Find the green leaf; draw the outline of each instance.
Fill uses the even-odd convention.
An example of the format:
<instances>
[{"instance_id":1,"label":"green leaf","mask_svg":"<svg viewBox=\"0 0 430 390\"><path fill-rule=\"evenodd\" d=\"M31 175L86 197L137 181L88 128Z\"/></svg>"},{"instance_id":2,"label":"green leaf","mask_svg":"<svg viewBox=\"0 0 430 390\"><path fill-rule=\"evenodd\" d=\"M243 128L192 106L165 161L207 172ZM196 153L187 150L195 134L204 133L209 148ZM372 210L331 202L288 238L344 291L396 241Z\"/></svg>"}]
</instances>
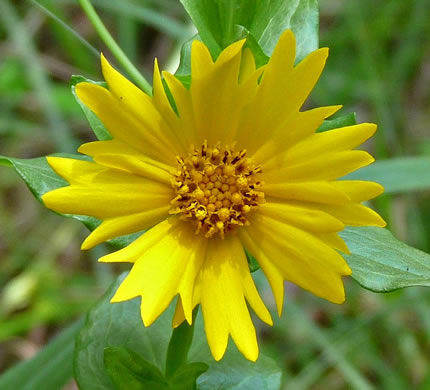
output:
<instances>
[{"instance_id":1,"label":"green leaf","mask_svg":"<svg viewBox=\"0 0 430 390\"><path fill-rule=\"evenodd\" d=\"M209 368L205 363L193 363L182 366L171 379L166 379L159 369L144 359L137 353L129 349L122 347L109 347L104 349L104 362L107 373L118 390L143 390L147 389L156 390L194 390L196 387L196 379Z\"/></svg>"},{"instance_id":2,"label":"green leaf","mask_svg":"<svg viewBox=\"0 0 430 390\"><path fill-rule=\"evenodd\" d=\"M13 367L0 376L0 389L34 390L36 389L53 390L57 390L63 387L72 377L72 359L74 351L74 343L76 335L83 325L83 321L81 320L66 329L32 358Z\"/></svg>"},{"instance_id":3,"label":"green leaf","mask_svg":"<svg viewBox=\"0 0 430 390\"><path fill-rule=\"evenodd\" d=\"M214 58L218 56L223 49L236 40L243 38L243 27L251 34L266 56L270 56L282 32L287 29L292 29L296 36L297 42L297 61L301 60L309 53L318 48L318 5L317 0L297 0L293 1L275 0L258 1L254 0L180 0L193 21L203 42L207 45Z\"/></svg>"},{"instance_id":4,"label":"green leaf","mask_svg":"<svg viewBox=\"0 0 430 390\"><path fill-rule=\"evenodd\" d=\"M104 349L110 346L116 346L126 348L133 351L161 371L164 367L168 345L172 332L171 322L174 310L174 303L169 307L152 326L145 328L140 317L140 298L120 303L110 304L109 300L126 275L122 275L109 289L101 300L88 314L85 326L78 336L74 361L75 365L75 378L81 389L90 390L114 390L115 388L105 368L104 361ZM204 333L202 317L198 314L196 322L194 339L188 358L190 362L206 363L209 367L208 371L197 378L197 390L279 390L281 382L281 371L273 361L265 356L261 356L256 363L248 362L231 343L223 360L219 363L215 362L210 354ZM185 368L197 373L199 366ZM180 368L176 375L185 375Z\"/></svg>"},{"instance_id":5,"label":"green leaf","mask_svg":"<svg viewBox=\"0 0 430 390\"><path fill-rule=\"evenodd\" d=\"M88 107L83 104L79 98L76 93L76 86L78 83L85 82L105 87L108 85L104 82L99 82L88 79L82 76L74 75L71 77L70 84L72 93L78 103L82 109L92 129L96 136L100 140L109 140L113 138L100 120Z\"/></svg>"},{"instance_id":6,"label":"green leaf","mask_svg":"<svg viewBox=\"0 0 430 390\"><path fill-rule=\"evenodd\" d=\"M197 34L190 39L185 42L182 46L180 56L180 63L175 73L176 76L188 77L190 80L191 66L191 50L192 42L195 40L201 40L199 35ZM182 79L181 80L183 83Z\"/></svg>"},{"instance_id":7,"label":"green leaf","mask_svg":"<svg viewBox=\"0 0 430 390\"><path fill-rule=\"evenodd\" d=\"M430 189L430 157L404 157L381 161L378 161L369 166L360 169L346 176L345 179L364 180L368 180L377 182L383 185L385 189L385 193L403 193L412 191L425 190Z\"/></svg>"},{"instance_id":8,"label":"green leaf","mask_svg":"<svg viewBox=\"0 0 430 390\"><path fill-rule=\"evenodd\" d=\"M331 120L325 120L321 126L317 129L317 132L322 132L330 130L347 126L351 126L356 124L356 113L350 113Z\"/></svg>"},{"instance_id":9,"label":"green leaf","mask_svg":"<svg viewBox=\"0 0 430 390\"><path fill-rule=\"evenodd\" d=\"M138 354L132 350L122 347L107 347L104 351L104 364L108 375L118 390L136 390L145 389L164 390L168 389L168 384L164 379L163 375L159 369L153 365L149 363Z\"/></svg>"},{"instance_id":10,"label":"green leaf","mask_svg":"<svg viewBox=\"0 0 430 390\"><path fill-rule=\"evenodd\" d=\"M340 234L347 244L352 254L344 256L352 270L352 277L360 283L364 288L377 292L386 292L395 290L401 288L415 286L430 286L430 255L419 250L411 247L398 240L386 229L374 227L349 227L340 233Z\"/></svg>"},{"instance_id":11,"label":"green leaf","mask_svg":"<svg viewBox=\"0 0 430 390\"><path fill-rule=\"evenodd\" d=\"M176 372L173 378L169 379L170 389L175 390L195 390L198 377L208 370L208 365L204 363L191 363L184 366Z\"/></svg>"},{"instance_id":12,"label":"green leaf","mask_svg":"<svg viewBox=\"0 0 430 390\"><path fill-rule=\"evenodd\" d=\"M183 367L187 360L187 357L193 340L195 320L198 309L197 308L193 310L192 325L189 325L187 321L185 321L180 325L174 329L168 345L165 369L165 374L167 378L174 377Z\"/></svg>"}]
</instances>

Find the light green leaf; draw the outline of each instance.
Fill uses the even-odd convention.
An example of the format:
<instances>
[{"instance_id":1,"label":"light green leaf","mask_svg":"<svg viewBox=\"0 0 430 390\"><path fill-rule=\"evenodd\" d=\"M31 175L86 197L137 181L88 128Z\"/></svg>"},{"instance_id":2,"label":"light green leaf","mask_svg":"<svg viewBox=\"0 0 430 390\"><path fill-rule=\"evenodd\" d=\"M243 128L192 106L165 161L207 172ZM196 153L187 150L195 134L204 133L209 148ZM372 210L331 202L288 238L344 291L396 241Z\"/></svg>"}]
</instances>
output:
<instances>
[{"instance_id":1,"label":"light green leaf","mask_svg":"<svg viewBox=\"0 0 430 390\"><path fill-rule=\"evenodd\" d=\"M250 47L257 59L259 65L264 64L271 55L282 32L287 29L292 29L296 36L297 42L297 61L301 60L308 54L318 48L318 5L317 0L268 0L264 1L250 0L180 0L190 16L199 32L200 38L208 47L213 57L216 58L225 47L237 40L249 37L248 47ZM185 70L189 71L188 62L183 55L179 74L184 74ZM189 47L189 41L185 44Z\"/></svg>"},{"instance_id":2,"label":"light green leaf","mask_svg":"<svg viewBox=\"0 0 430 390\"><path fill-rule=\"evenodd\" d=\"M82 82L86 82L101 86L106 87L106 82L97 82L86 78L82 76L75 75L71 77L70 84L73 95L78 103L82 109L91 127L96 136L100 140L109 140L113 138L100 120L88 107L83 104L79 98L76 93L76 85Z\"/></svg>"},{"instance_id":3,"label":"light green leaf","mask_svg":"<svg viewBox=\"0 0 430 390\"><path fill-rule=\"evenodd\" d=\"M430 255L419 250L411 247L398 240L386 229L375 227L349 227L340 233L340 234L347 244L352 254L344 256L352 270L352 277L360 283L363 287L376 292L386 292L406 287L417 286L430 286Z\"/></svg>"},{"instance_id":4,"label":"light green leaf","mask_svg":"<svg viewBox=\"0 0 430 390\"><path fill-rule=\"evenodd\" d=\"M369 166L363 168L352 173L345 177L345 179L366 180L377 182L383 185L385 189L385 193L391 193L391 194L430 189L430 157L404 157L381 161L378 161Z\"/></svg>"},{"instance_id":5,"label":"light green leaf","mask_svg":"<svg viewBox=\"0 0 430 390\"><path fill-rule=\"evenodd\" d=\"M145 328L140 317L140 298L120 303L110 304L109 300L125 276L124 274L113 284L99 303L89 312L86 323L77 340L75 359L75 377L81 389L90 390L115 390L113 384L106 371L104 363L104 348L112 346L122 347L133 351L160 370L164 370L168 344L172 333L171 323L174 310L173 303L169 308L152 326ZM275 362L262 355L256 363L248 362L231 343L226 355L222 361L218 363L211 357L204 333L201 315L198 315L193 343L188 358L189 362L200 362L208 364L209 370L200 376L197 381L197 390L279 390L281 382L281 373Z\"/></svg>"},{"instance_id":6,"label":"light green leaf","mask_svg":"<svg viewBox=\"0 0 430 390\"><path fill-rule=\"evenodd\" d=\"M83 325L82 319L66 329L30 360L25 361L13 367L0 376L0 389L23 390L33 390L37 389L50 390L57 390L63 387L72 377L72 359L74 351L74 343L76 335Z\"/></svg>"}]
</instances>

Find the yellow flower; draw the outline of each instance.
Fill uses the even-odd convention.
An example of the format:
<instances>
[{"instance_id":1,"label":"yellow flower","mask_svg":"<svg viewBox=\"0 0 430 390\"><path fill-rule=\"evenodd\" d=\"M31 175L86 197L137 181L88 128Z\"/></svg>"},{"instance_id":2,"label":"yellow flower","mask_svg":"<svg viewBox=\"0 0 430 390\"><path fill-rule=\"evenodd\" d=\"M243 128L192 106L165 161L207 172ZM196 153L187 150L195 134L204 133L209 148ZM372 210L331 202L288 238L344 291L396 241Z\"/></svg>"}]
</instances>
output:
<instances>
[{"instance_id":1,"label":"yellow flower","mask_svg":"<svg viewBox=\"0 0 430 390\"><path fill-rule=\"evenodd\" d=\"M247 264L245 249L257 259L272 288L279 314L282 310L284 279L293 282L318 296L335 303L342 303L345 298L342 277L352 272L338 251L348 253L348 248L338 234L345 226L386 225L379 215L360 203L383 193L383 188L377 183L336 179L374 161L366 151L352 150L373 135L377 126L367 123L316 133L323 120L339 110L341 106L322 107L306 111L299 111L322 72L328 53L326 48L316 50L295 67L295 39L291 31L284 31L268 64L257 70L251 51L243 48L244 41L238 41L226 48L214 63L206 46L198 41L193 42L191 59L192 81L189 90L172 74L162 73L174 99L175 109L170 102L163 87L158 65L155 61L152 97L146 95L110 66L102 55L102 69L109 89L88 83L77 84L76 91L81 101L98 116L112 135L113 140L91 142L80 146L79 152L92 157L93 162L54 157L48 157L49 165L71 184L43 195L45 205L57 212L93 216L104 222L84 240L82 248L87 249L114 237L150 229L127 247L101 258L105 262L132 262L132 269L111 300L118 302L141 296L141 315L145 326L151 325L178 294L178 298L173 327L186 320L191 324L193 307L201 305L207 338L213 356L217 361L223 357L230 335L245 357L254 361L258 356L256 333L248 310L247 303L264 322L272 325L272 319L256 289Z\"/></svg>"}]
</instances>

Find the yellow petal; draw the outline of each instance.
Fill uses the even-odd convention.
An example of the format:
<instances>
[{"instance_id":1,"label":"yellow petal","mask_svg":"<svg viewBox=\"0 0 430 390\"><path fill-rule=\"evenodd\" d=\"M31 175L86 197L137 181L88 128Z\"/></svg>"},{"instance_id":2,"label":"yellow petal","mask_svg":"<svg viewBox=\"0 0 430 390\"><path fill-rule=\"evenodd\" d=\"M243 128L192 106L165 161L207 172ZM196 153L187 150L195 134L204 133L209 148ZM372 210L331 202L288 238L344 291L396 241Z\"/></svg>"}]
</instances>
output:
<instances>
[{"instance_id":1,"label":"yellow petal","mask_svg":"<svg viewBox=\"0 0 430 390\"><path fill-rule=\"evenodd\" d=\"M385 227L386 223L381 217L378 213L367 207L360 204L352 203L345 205L319 205L318 207L324 211L329 213L340 220L346 225L355 226L374 226Z\"/></svg>"},{"instance_id":2,"label":"yellow petal","mask_svg":"<svg viewBox=\"0 0 430 390\"><path fill-rule=\"evenodd\" d=\"M252 221L250 226L245 228L250 239L256 243L255 247L250 250L261 264L270 262L277 268L284 278L317 295L334 303L343 303L345 296L341 276L350 274L350 269L340 255L317 238L303 232L301 233L287 226L282 228L280 224L276 224L276 229L273 225L273 221L262 223L262 218Z\"/></svg>"},{"instance_id":3,"label":"yellow petal","mask_svg":"<svg viewBox=\"0 0 430 390\"><path fill-rule=\"evenodd\" d=\"M199 144L197 137L197 132L195 123L190 91L186 89L184 85L173 75L164 71L162 73L168 87L174 98L180 120L179 125L176 130L184 140L187 147L191 144L198 145Z\"/></svg>"},{"instance_id":4,"label":"yellow petal","mask_svg":"<svg viewBox=\"0 0 430 390\"><path fill-rule=\"evenodd\" d=\"M256 212L250 219L251 225L257 226L259 230L265 229L268 233L273 235L272 242L276 245L277 242L292 254L300 254L307 262L309 258L316 264L320 264L327 268L329 268L333 271L343 275L348 275L350 270L343 257L334 250L319 239L317 235L281 222L274 218L264 216Z\"/></svg>"},{"instance_id":5,"label":"yellow petal","mask_svg":"<svg viewBox=\"0 0 430 390\"><path fill-rule=\"evenodd\" d=\"M142 112L144 108L138 113L129 109L121 100L116 98L109 90L100 86L89 83L79 83L76 87L76 92L80 100L89 108L93 111L106 127L112 136L136 148L144 154L154 159L165 163L174 165L176 156L180 150L175 143L169 142L159 128L159 124L162 119L158 116L152 116L148 113L144 122L142 118Z\"/></svg>"},{"instance_id":6,"label":"yellow petal","mask_svg":"<svg viewBox=\"0 0 430 390\"><path fill-rule=\"evenodd\" d=\"M295 116L314 86L320 75L324 66L328 53L326 48L317 50L308 55L299 65L293 68L291 60L295 54L292 49L295 45L294 38L291 32L285 32L280 39L271 59L265 69L260 86L254 100L248 107L242 126L253 136L250 144L246 146L251 155L260 146L269 139L272 133L276 133L280 127L286 128L285 124Z\"/></svg>"},{"instance_id":7,"label":"yellow petal","mask_svg":"<svg viewBox=\"0 0 430 390\"><path fill-rule=\"evenodd\" d=\"M318 237L324 242L328 245L335 249L339 250L346 254L350 254L349 248L347 246L344 240L336 233L321 233L323 234L318 234Z\"/></svg>"},{"instance_id":8,"label":"yellow petal","mask_svg":"<svg viewBox=\"0 0 430 390\"><path fill-rule=\"evenodd\" d=\"M212 59L211 55L208 49L204 43L198 40L194 40L192 43L191 54L191 72L193 79L197 79L205 76L210 69L212 68L214 63Z\"/></svg>"},{"instance_id":9,"label":"yellow petal","mask_svg":"<svg viewBox=\"0 0 430 390\"><path fill-rule=\"evenodd\" d=\"M331 185L328 181L308 181L306 182L288 182L272 184L271 182L264 185L264 193L270 196L288 200L300 200L318 203L337 204L342 204L349 203L350 199L344 192Z\"/></svg>"},{"instance_id":10,"label":"yellow petal","mask_svg":"<svg viewBox=\"0 0 430 390\"><path fill-rule=\"evenodd\" d=\"M157 59L154 60L153 82L153 96L152 100L155 107L162 117L166 126L164 130L175 140L177 144L181 146L182 149L185 153L188 149L189 145L186 139L180 131L177 130L181 128L181 120L172 107L167 96L161 77Z\"/></svg>"},{"instance_id":11,"label":"yellow petal","mask_svg":"<svg viewBox=\"0 0 430 390\"><path fill-rule=\"evenodd\" d=\"M141 126L151 131L161 143L178 151L177 139L169 121L166 124L166 119L171 119L174 114L172 110L168 113L171 115L166 116L166 110L158 111L151 97L146 94L129 81L111 66L102 54L101 59L103 75L109 86L109 89L116 98L120 107L134 114L139 120ZM157 99L161 96L158 88L157 93ZM148 137L150 134L144 134Z\"/></svg>"},{"instance_id":12,"label":"yellow petal","mask_svg":"<svg viewBox=\"0 0 430 390\"><path fill-rule=\"evenodd\" d=\"M308 181L325 180L330 181L336 179L374 162L374 158L367 152L359 150L338 152L321 156L310 157L309 161L304 162L296 165L288 165L277 170L273 170L263 172L263 180L269 184L276 183L281 183L287 181Z\"/></svg>"},{"instance_id":13,"label":"yellow petal","mask_svg":"<svg viewBox=\"0 0 430 390\"><path fill-rule=\"evenodd\" d=\"M117 139L111 139L113 140L100 141L96 141L90 142L83 144L78 148L78 152L90 156L95 156L99 154L114 154L112 153L131 155L140 155L140 152L132 146L128 144Z\"/></svg>"},{"instance_id":14,"label":"yellow petal","mask_svg":"<svg viewBox=\"0 0 430 390\"><path fill-rule=\"evenodd\" d=\"M155 227L147 232L143 237L155 235L159 238L152 246L147 248L142 255L138 258L129 274L120 286L111 301L116 302L127 300L139 295L142 295L141 308L141 314L145 326L150 326L168 306L173 298L180 293L185 316L191 323L192 309L191 294L184 293L184 285L192 291L194 280L202 262L202 250L208 241L203 237L196 237L191 225L176 219L167 222L170 226L165 235L161 236L159 231L163 231L163 227Z\"/></svg>"},{"instance_id":15,"label":"yellow petal","mask_svg":"<svg viewBox=\"0 0 430 390\"><path fill-rule=\"evenodd\" d=\"M170 207L169 205L161 208L152 208L152 207L145 211L140 213L117 217L104 220L85 240L82 244L81 249L86 250L91 248L107 240L124 235L148 229L168 217Z\"/></svg>"},{"instance_id":16,"label":"yellow petal","mask_svg":"<svg viewBox=\"0 0 430 390\"><path fill-rule=\"evenodd\" d=\"M237 232L243 245L247 250L255 256L258 256L258 263L270 284L275 300L277 308L278 315L281 316L283 308L284 294L284 279L278 268L269 260L261 252L258 247L256 242L250 238L248 232L247 234L247 229L241 229Z\"/></svg>"},{"instance_id":17,"label":"yellow petal","mask_svg":"<svg viewBox=\"0 0 430 390\"><path fill-rule=\"evenodd\" d=\"M378 196L384 192L384 187L377 183L368 181L350 180L339 180L329 183L334 187L343 192L354 202L360 202L369 200L374 198Z\"/></svg>"},{"instance_id":18,"label":"yellow petal","mask_svg":"<svg viewBox=\"0 0 430 390\"><path fill-rule=\"evenodd\" d=\"M340 128L320 133L313 134L294 146L294 147L287 151L283 157L284 161L303 162L309 159L309 156L324 155L335 152L350 150L360 145L368 139L375 133L377 126L371 123L365 123L356 125Z\"/></svg>"},{"instance_id":19,"label":"yellow petal","mask_svg":"<svg viewBox=\"0 0 430 390\"><path fill-rule=\"evenodd\" d=\"M138 238L130 244L122 249L99 258L99 262L129 262L133 263L146 253L147 250L153 246L165 236L171 228L173 223L177 222L177 218L170 218L161 222L155 226L146 233Z\"/></svg>"},{"instance_id":20,"label":"yellow petal","mask_svg":"<svg viewBox=\"0 0 430 390\"><path fill-rule=\"evenodd\" d=\"M329 106L327 107L321 107L301 112L297 112L282 123L276 131L269 137L263 132L257 134L257 138L250 150L256 150L253 159L259 163L264 165L265 170L276 169L289 161L284 156L287 150L293 149L297 142L308 137L313 134L323 122L327 118L339 110L343 106Z\"/></svg>"},{"instance_id":21,"label":"yellow petal","mask_svg":"<svg viewBox=\"0 0 430 390\"><path fill-rule=\"evenodd\" d=\"M168 171L161 169L147 161L137 156L133 156L122 154L102 154L94 157L94 161L99 164L109 167L123 170L130 173L148 178L165 184L170 185L172 176L170 171Z\"/></svg>"},{"instance_id":22,"label":"yellow petal","mask_svg":"<svg viewBox=\"0 0 430 390\"><path fill-rule=\"evenodd\" d=\"M327 233L340 231L344 228L344 224L334 217L327 213L314 208L305 207L305 204L299 206L292 204L275 200L269 198L266 203L259 206L257 212L269 217L274 218L280 221L303 229L309 231L320 233Z\"/></svg>"},{"instance_id":23,"label":"yellow petal","mask_svg":"<svg viewBox=\"0 0 430 390\"><path fill-rule=\"evenodd\" d=\"M172 326L173 328L177 328L180 325L185 321L185 316L181 299L179 296L176 305L175 312L172 321Z\"/></svg>"},{"instance_id":24,"label":"yellow petal","mask_svg":"<svg viewBox=\"0 0 430 390\"><path fill-rule=\"evenodd\" d=\"M113 140L101 141L96 141L83 144L79 147L78 152L93 157L94 159L99 157L103 155L123 155L127 157L134 157L149 164L169 172L173 169L171 164L164 164L159 161L152 159L147 156L141 155L143 154L131 146L117 139L111 139Z\"/></svg>"},{"instance_id":25,"label":"yellow petal","mask_svg":"<svg viewBox=\"0 0 430 390\"><path fill-rule=\"evenodd\" d=\"M239 84L239 75L241 59L241 51L244 41L237 41L222 51L215 63L208 65L196 74L192 73L192 79L190 91L193 108L195 124L197 132L197 141L199 145L205 140L212 145L219 141L224 144L231 141L231 135L236 132L242 107L249 101L249 91L243 92L243 85ZM202 54L200 50L192 50L192 70L205 64L199 64L203 57L209 56L209 54ZM207 51L207 47L196 41L192 48L204 47L203 53ZM196 51L200 54L197 58L193 58Z\"/></svg>"},{"instance_id":26,"label":"yellow petal","mask_svg":"<svg viewBox=\"0 0 430 390\"><path fill-rule=\"evenodd\" d=\"M107 168L98 164L86 161L54 157L47 157L48 162L59 175L69 181L71 185L54 190L43 195L42 199L47 207L61 213L93 216L102 219L130 214L135 214L145 210L145 204L156 208L168 205L172 197L172 189L168 185L124 172L119 170Z\"/></svg>"},{"instance_id":27,"label":"yellow petal","mask_svg":"<svg viewBox=\"0 0 430 390\"><path fill-rule=\"evenodd\" d=\"M257 294L251 278L245 254L239 240L233 235L222 240L218 238L212 238L209 242L208 250L205 262L200 273L201 295L201 303L205 324L205 328L208 341L212 354L217 361L221 359L227 346L229 332L239 349L248 360L256 361L258 355L258 348L255 330L247 308L244 295L250 299L250 303L267 321L270 317Z\"/></svg>"}]
</instances>

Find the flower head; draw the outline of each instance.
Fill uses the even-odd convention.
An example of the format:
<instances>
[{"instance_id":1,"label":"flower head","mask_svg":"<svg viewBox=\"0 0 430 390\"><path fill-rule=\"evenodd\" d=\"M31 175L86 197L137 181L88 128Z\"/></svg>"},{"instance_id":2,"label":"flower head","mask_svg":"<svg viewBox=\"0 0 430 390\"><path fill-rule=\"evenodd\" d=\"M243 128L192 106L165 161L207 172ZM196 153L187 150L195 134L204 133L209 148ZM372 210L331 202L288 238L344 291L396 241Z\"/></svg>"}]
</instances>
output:
<instances>
[{"instance_id":1,"label":"flower head","mask_svg":"<svg viewBox=\"0 0 430 390\"><path fill-rule=\"evenodd\" d=\"M48 157L48 163L71 184L43 195L46 206L58 212L94 216L104 221L84 241L82 248L87 249L114 237L149 229L126 248L100 258L106 262L132 262L133 266L111 301L118 302L141 296L141 315L145 326L150 326L168 306L174 297L179 296L173 326L185 320L191 323L193 307L201 304L208 342L215 360L222 359L230 334L239 349L249 360L257 360L258 350L255 330L248 310L247 303L264 322L271 324L272 319L257 291L248 267L245 249L257 259L273 290L279 314L283 304L283 281L288 280L331 302L342 303L345 298L342 277L352 272L339 252L348 253L348 248L338 234L346 225L386 225L379 215L360 203L381 194L383 189L378 183L337 179L374 161L367 152L353 149L373 135L377 126L368 123L315 133L323 121L337 111L341 106L322 107L306 111L299 111L322 72L328 53L325 48L314 51L295 67L295 38L288 29L282 35L268 64L257 69L251 51L243 48L244 41L238 41L227 47L214 62L205 44L197 41L193 43L191 56L192 78L189 90L173 75L162 72L175 104L170 103L155 61L153 97L146 95L110 66L102 55L102 69L109 88L87 83L77 84L76 91L81 101L98 116L112 135L112 140L91 142L81 146L78 151L91 157L92 161Z\"/></svg>"}]
</instances>

